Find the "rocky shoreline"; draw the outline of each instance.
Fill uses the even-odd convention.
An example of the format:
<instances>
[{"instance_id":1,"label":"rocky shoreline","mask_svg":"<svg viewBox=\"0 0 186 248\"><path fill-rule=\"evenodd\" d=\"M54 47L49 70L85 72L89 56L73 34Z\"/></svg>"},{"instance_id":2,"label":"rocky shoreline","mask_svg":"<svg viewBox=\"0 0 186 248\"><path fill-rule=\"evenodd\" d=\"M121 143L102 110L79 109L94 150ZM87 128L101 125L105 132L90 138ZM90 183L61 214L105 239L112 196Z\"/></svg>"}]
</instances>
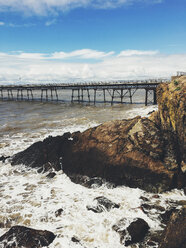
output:
<instances>
[{"instance_id":1,"label":"rocky shoreline","mask_svg":"<svg viewBox=\"0 0 186 248\"><path fill-rule=\"evenodd\" d=\"M62 170L75 182L87 187L101 186L104 181L111 183L113 186L124 185L134 188L139 188L157 194L176 188L185 190L186 184L185 122L185 99L186 77L173 78L171 84L162 84L157 88L158 111L151 114L150 118L142 118L138 116L132 119L112 121L103 124L97 127L89 129L84 132L66 133L62 136L53 137L49 137L42 142L38 142L32 145L26 150L14 155L10 160L12 165L22 164L34 168L38 168L38 172L48 172L47 176L51 178L55 176L56 171ZM149 229L148 224L142 219L136 219L127 225L124 217L112 227L120 236L120 242L126 246L136 247L134 244L140 242L140 247L157 247L158 243L160 248L185 248L186 240L185 236L186 228L186 223L184 220L186 216L185 205L186 202L178 203L173 203L174 207L168 209L164 209L157 204L153 205L147 199L143 199L143 204L140 206L143 212L148 215L152 210L158 212L161 218L163 231L160 233L152 233ZM87 206L87 211L92 211L97 214L103 211L108 211L113 207L119 208L119 205L107 199L96 197L97 206ZM9 232L0 237L0 242L7 248L5 240L11 240L12 234L12 227ZM19 231L21 227L14 229L14 237L20 237ZM24 242L25 235L22 235L22 241L16 241L18 246L12 245L7 247L20 247L18 242ZM44 246L40 242L33 247L40 247ZM29 232L25 228L22 234ZM24 247L32 247L32 245L27 245ZM41 233L37 229L36 234ZM7 158L3 157L2 162ZM78 239L74 238L78 243Z\"/></svg>"}]
</instances>

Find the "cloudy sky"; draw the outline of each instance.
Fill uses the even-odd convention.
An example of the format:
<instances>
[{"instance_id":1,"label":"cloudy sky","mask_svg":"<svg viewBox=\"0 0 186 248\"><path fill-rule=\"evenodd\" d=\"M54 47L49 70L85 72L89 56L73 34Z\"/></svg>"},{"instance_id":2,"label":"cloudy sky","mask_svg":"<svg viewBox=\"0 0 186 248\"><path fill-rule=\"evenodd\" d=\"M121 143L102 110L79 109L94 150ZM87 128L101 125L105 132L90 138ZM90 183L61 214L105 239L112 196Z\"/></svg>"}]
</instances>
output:
<instances>
[{"instance_id":1,"label":"cloudy sky","mask_svg":"<svg viewBox=\"0 0 186 248\"><path fill-rule=\"evenodd\" d=\"M72 82L77 81L137 79L160 77L169 77L179 71L186 71L186 0L5 0L0 0L0 84L6 83L27 82L50 82L65 81Z\"/></svg>"}]
</instances>

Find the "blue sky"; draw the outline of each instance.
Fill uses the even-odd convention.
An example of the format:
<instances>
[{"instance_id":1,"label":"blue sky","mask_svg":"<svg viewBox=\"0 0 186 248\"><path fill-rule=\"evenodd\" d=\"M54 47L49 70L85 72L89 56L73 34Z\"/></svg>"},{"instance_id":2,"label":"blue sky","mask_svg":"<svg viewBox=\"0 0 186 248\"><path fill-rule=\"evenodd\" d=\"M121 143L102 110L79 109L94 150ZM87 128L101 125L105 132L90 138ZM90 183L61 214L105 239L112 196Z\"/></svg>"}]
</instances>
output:
<instances>
[{"instance_id":1,"label":"blue sky","mask_svg":"<svg viewBox=\"0 0 186 248\"><path fill-rule=\"evenodd\" d=\"M186 0L69 0L0 0L0 65L2 65L0 71L0 81L7 79L16 81L20 77L27 79L31 79L34 75L43 80L60 79L60 77L72 79L110 79L112 74L114 79L123 79L132 77L169 76L174 73L174 70L186 70L185 58L186 54ZM61 74L54 69L56 66L61 72ZM179 63L175 64L175 59L179 59ZM107 73L112 69L113 73ZM101 66L102 73L99 72ZM75 69L76 73L72 73Z\"/></svg>"}]
</instances>

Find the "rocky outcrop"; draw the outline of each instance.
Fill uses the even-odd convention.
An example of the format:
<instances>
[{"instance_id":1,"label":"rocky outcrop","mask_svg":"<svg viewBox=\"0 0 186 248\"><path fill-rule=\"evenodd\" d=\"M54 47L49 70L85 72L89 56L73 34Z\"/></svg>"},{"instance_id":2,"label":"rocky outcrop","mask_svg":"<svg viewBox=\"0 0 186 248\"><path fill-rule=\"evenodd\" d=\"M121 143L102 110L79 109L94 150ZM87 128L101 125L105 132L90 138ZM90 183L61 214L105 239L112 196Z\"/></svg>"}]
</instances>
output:
<instances>
[{"instance_id":1,"label":"rocky outcrop","mask_svg":"<svg viewBox=\"0 0 186 248\"><path fill-rule=\"evenodd\" d=\"M181 77L173 77L171 83L163 84L159 85L157 90L158 110L155 115L156 115L156 122L164 133L167 135L166 155L167 159L165 162L170 168L174 168L178 164L183 167L186 162L186 141L185 143L186 136L185 121L186 121L185 117L186 103L186 75ZM174 157L172 156L174 153Z\"/></svg>"},{"instance_id":2,"label":"rocky outcrop","mask_svg":"<svg viewBox=\"0 0 186 248\"><path fill-rule=\"evenodd\" d=\"M33 248L31 247L39 248L45 246L47 246L52 243L55 238L55 235L51 232L47 231L37 230L29 228L22 226L15 226L10 229L10 230L0 237L0 247L17 248L22 247Z\"/></svg>"},{"instance_id":3,"label":"rocky outcrop","mask_svg":"<svg viewBox=\"0 0 186 248\"><path fill-rule=\"evenodd\" d=\"M51 168L58 170L63 169L64 172L72 178L76 175L85 175L89 177L100 177L117 185L127 185L131 187L139 187L148 191L157 192L168 190L176 186L175 178L177 177L178 170L171 171L164 166L164 149L165 141L161 132L154 122L146 118L137 117L129 120L120 120L108 122L97 127L89 129L82 133L78 132L73 134L67 133L62 136L50 137L41 142L36 143L24 151L15 155L12 159L12 165L23 163L32 167L41 167L40 171L45 171Z\"/></svg>"},{"instance_id":4,"label":"rocky outcrop","mask_svg":"<svg viewBox=\"0 0 186 248\"><path fill-rule=\"evenodd\" d=\"M159 248L186 248L186 209L184 206L181 210L175 213L173 213L167 226L161 238L162 241L160 243Z\"/></svg>"}]
</instances>

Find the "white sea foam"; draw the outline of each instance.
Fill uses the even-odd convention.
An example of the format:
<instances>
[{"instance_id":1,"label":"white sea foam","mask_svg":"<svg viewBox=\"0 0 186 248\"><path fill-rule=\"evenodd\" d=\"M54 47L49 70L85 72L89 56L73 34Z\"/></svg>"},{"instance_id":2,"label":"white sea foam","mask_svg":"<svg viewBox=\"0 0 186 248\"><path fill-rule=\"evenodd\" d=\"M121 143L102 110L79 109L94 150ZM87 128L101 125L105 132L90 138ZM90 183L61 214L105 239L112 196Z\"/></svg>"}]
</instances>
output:
<instances>
[{"instance_id":1,"label":"white sea foam","mask_svg":"<svg viewBox=\"0 0 186 248\"><path fill-rule=\"evenodd\" d=\"M151 197L154 196L139 189L133 189L124 186L112 189L108 188L104 185L99 188L89 189L71 182L69 178L61 171L52 179L47 178L45 174L40 174L34 169L28 169L21 165L12 167L8 162L4 164L0 163L0 195L1 199L0 204L0 222L6 223L7 227L0 229L0 236L12 226L17 224L39 229L48 230L54 232L57 236L53 243L48 247L53 248L80 248L84 247L89 248L123 248L124 246L120 244L119 234L112 230L112 226L122 218L126 218L128 224L136 218L143 218L149 225L152 231L161 229L160 224L160 220L156 212L148 216L140 208L142 201L139 196L145 196L153 203L166 207L170 205L170 201L181 200L185 199L183 191L177 190L167 193L162 194L158 199ZM77 124L75 118L69 126L68 121L56 129L55 126L33 130L29 133L25 132L21 130L10 136L6 135L2 136L5 144L1 143L1 154L11 155L28 147L29 145L50 135L54 136L61 135L66 132L81 131L99 124L99 122L92 122L87 119L82 121L81 125ZM96 213L87 210L86 205L93 205L93 199L99 196L104 196L116 203L120 204L120 209L112 209L108 212ZM147 114L155 108L153 107L137 108L138 114ZM64 210L61 216L55 217L55 211L61 208ZM136 116L136 109L126 114L130 117ZM72 236L76 237L81 241L78 244L71 241Z\"/></svg>"}]
</instances>

